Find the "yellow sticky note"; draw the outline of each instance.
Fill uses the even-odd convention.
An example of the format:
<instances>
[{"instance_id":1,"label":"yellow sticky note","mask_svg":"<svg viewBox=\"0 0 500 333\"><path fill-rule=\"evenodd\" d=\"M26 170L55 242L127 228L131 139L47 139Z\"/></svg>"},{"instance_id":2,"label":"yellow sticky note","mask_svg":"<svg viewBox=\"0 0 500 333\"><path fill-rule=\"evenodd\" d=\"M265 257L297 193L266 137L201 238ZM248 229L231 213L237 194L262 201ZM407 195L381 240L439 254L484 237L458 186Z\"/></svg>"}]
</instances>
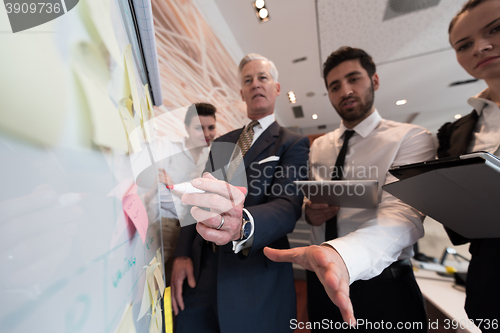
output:
<instances>
[{"instance_id":1,"label":"yellow sticky note","mask_svg":"<svg viewBox=\"0 0 500 333\"><path fill-rule=\"evenodd\" d=\"M117 21L116 12L119 12L119 8L113 8L117 5L111 0L92 0L90 1L83 1L80 7L83 15L88 15L97 33L110 54L116 62L119 62L121 58L121 54L118 42L115 33L113 24Z\"/></svg>"},{"instance_id":2,"label":"yellow sticky note","mask_svg":"<svg viewBox=\"0 0 500 333\"><path fill-rule=\"evenodd\" d=\"M156 287L155 279L154 274L155 269L159 266L159 263L154 263L147 268L146 274L146 278L148 282L152 297L152 308L154 309L156 308L157 298L157 294L158 290ZM152 258L156 261L156 257Z\"/></svg>"},{"instance_id":3,"label":"yellow sticky note","mask_svg":"<svg viewBox=\"0 0 500 333\"><path fill-rule=\"evenodd\" d=\"M122 120L123 124L125 128L131 149L131 153L132 152L136 153L141 151L140 140L138 133L137 128L134 123L134 120L131 114L129 109L124 105L125 103L124 101L120 101L119 110Z\"/></svg>"},{"instance_id":4,"label":"yellow sticky note","mask_svg":"<svg viewBox=\"0 0 500 333\"><path fill-rule=\"evenodd\" d=\"M156 254L157 262L160 264L159 268L162 273L164 271L163 262L162 249L161 247L157 249Z\"/></svg>"},{"instance_id":5,"label":"yellow sticky note","mask_svg":"<svg viewBox=\"0 0 500 333\"><path fill-rule=\"evenodd\" d=\"M157 266L153 273L158 286L159 292L160 292L160 296L161 298L163 294L165 289L165 283L163 279L163 276L160 270L160 266Z\"/></svg>"},{"instance_id":6,"label":"yellow sticky note","mask_svg":"<svg viewBox=\"0 0 500 333\"><path fill-rule=\"evenodd\" d=\"M85 93L88 106L91 114L93 129L93 140L98 145L119 149L128 152L127 139L118 108L112 102L107 91L107 85L111 78L109 72L107 65L100 51L95 45L85 42L80 42L73 47L72 52L72 62L73 68Z\"/></svg>"},{"instance_id":7,"label":"yellow sticky note","mask_svg":"<svg viewBox=\"0 0 500 333\"><path fill-rule=\"evenodd\" d=\"M53 145L57 143L64 129L67 96L69 95L67 90L68 82L65 82L65 66L56 47L54 34L48 33L28 33L15 34L7 33L1 34L0 70L0 92L1 96L0 117L0 131L43 145ZM49 22L43 25L45 30L50 31L54 29L53 25Z\"/></svg>"},{"instance_id":8,"label":"yellow sticky note","mask_svg":"<svg viewBox=\"0 0 500 333\"><path fill-rule=\"evenodd\" d=\"M143 111L143 117L141 120L141 125L143 129L144 133L145 140L148 142L152 142L152 129L150 128L151 122L147 121L148 117L147 106L146 102L144 98L141 98L141 108Z\"/></svg>"},{"instance_id":9,"label":"yellow sticky note","mask_svg":"<svg viewBox=\"0 0 500 333\"><path fill-rule=\"evenodd\" d=\"M151 318L149 330L150 333L160 333L162 330L162 316L161 312L160 303L158 303L155 311Z\"/></svg>"},{"instance_id":10,"label":"yellow sticky note","mask_svg":"<svg viewBox=\"0 0 500 333\"><path fill-rule=\"evenodd\" d=\"M151 96L149 92L148 84L147 84L145 85L144 86L144 90L146 97L148 110L150 115L149 115L152 122L153 126L155 130L158 130L158 125L157 127L154 111L154 107L152 101Z\"/></svg>"},{"instance_id":11,"label":"yellow sticky note","mask_svg":"<svg viewBox=\"0 0 500 333\"><path fill-rule=\"evenodd\" d=\"M132 315L133 315L132 307L132 303L129 303L126 308L123 316L118 327L115 332L116 333L136 333L136 331Z\"/></svg>"},{"instance_id":12,"label":"yellow sticky note","mask_svg":"<svg viewBox=\"0 0 500 333\"><path fill-rule=\"evenodd\" d=\"M129 87L133 102L134 110L139 116L142 120L142 114L139 94L137 89L135 72L132 53L131 44L128 44L125 48L124 53L125 63Z\"/></svg>"},{"instance_id":13,"label":"yellow sticky note","mask_svg":"<svg viewBox=\"0 0 500 333\"><path fill-rule=\"evenodd\" d=\"M171 290L170 286L165 289L164 296L164 312L165 332L168 333L173 333L173 319L172 315L171 294Z\"/></svg>"}]
</instances>

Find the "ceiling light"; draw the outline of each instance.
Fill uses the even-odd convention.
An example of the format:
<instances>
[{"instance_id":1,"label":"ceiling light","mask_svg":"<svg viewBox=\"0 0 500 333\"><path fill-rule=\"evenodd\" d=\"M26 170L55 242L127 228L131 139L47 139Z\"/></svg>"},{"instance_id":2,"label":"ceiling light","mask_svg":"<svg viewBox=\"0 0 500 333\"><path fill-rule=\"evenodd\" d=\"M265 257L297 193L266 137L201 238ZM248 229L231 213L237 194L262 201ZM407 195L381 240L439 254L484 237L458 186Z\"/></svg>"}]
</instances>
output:
<instances>
[{"instance_id":1,"label":"ceiling light","mask_svg":"<svg viewBox=\"0 0 500 333\"><path fill-rule=\"evenodd\" d=\"M254 8L256 11L256 15L262 24L262 22L264 22L268 21L270 18L268 9L266 8L265 1L263 0L257 0L252 3Z\"/></svg>"},{"instance_id":2,"label":"ceiling light","mask_svg":"<svg viewBox=\"0 0 500 333\"><path fill-rule=\"evenodd\" d=\"M268 17L268 13L269 14L267 9L265 8L263 8L259 10L259 17L262 19L264 19Z\"/></svg>"},{"instance_id":3,"label":"ceiling light","mask_svg":"<svg viewBox=\"0 0 500 333\"><path fill-rule=\"evenodd\" d=\"M396 105L401 106L399 105L403 105L407 103L407 100L398 100L396 103Z\"/></svg>"},{"instance_id":4,"label":"ceiling light","mask_svg":"<svg viewBox=\"0 0 500 333\"><path fill-rule=\"evenodd\" d=\"M463 116L461 114L457 114L453 117L456 119L459 119Z\"/></svg>"},{"instance_id":5,"label":"ceiling light","mask_svg":"<svg viewBox=\"0 0 500 333\"><path fill-rule=\"evenodd\" d=\"M255 3L255 7L259 9L263 8L265 4L265 1L263 0L256 0Z\"/></svg>"},{"instance_id":6,"label":"ceiling light","mask_svg":"<svg viewBox=\"0 0 500 333\"><path fill-rule=\"evenodd\" d=\"M318 115L317 114L313 114L312 117L313 119L317 119L318 117Z\"/></svg>"},{"instance_id":7,"label":"ceiling light","mask_svg":"<svg viewBox=\"0 0 500 333\"><path fill-rule=\"evenodd\" d=\"M289 91L291 92L288 92L288 97L291 103L296 103L297 101L295 93L293 91Z\"/></svg>"}]
</instances>

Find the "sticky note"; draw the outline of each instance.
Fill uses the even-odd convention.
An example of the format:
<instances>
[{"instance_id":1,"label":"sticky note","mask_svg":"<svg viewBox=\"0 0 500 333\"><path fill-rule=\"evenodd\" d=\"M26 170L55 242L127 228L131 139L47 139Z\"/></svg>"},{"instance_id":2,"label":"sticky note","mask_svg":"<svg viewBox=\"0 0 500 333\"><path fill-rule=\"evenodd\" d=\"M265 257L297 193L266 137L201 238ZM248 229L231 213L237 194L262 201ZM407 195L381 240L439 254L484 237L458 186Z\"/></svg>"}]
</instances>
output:
<instances>
[{"instance_id":1,"label":"sticky note","mask_svg":"<svg viewBox=\"0 0 500 333\"><path fill-rule=\"evenodd\" d=\"M160 265L159 268L162 273L164 271L163 262L162 249L161 247L157 249L156 253L156 257L157 261Z\"/></svg>"},{"instance_id":2,"label":"sticky note","mask_svg":"<svg viewBox=\"0 0 500 333\"><path fill-rule=\"evenodd\" d=\"M139 313L137 321L138 321L146 314L148 310L151 305L152 299L152 295L151 295L147 279L146 277L144 286L143 295L141 303L141 307Z\"/></svg>"},{"instance_id":3,"label":"sticky note","mask_svg":"<svg viewBox=\"0 0 500 333\"><path fill-rule=\"evenodd\" d=\"M148 218L146 210L139 196L136 192L138 186L134 184L127 194L123 199L122 203L124 212L132 222L140 236L144 245L148 227Z\"/></svg>"},{"instance_id":4,"label":"sticky note","mask_svg":"<svg viewBox=\"0 0 500 333\"><path fill-rule=\"evenodd\" d=\"M134 107L134 111L138 114L141 119L143 118L141 109L140 100L139 94L137 88L135 71L134 67L132 51L131 44L128 44L125 48L124 53L125 63L128 81L129 89L132 96L133 105Z\"/></svg>"},{"instance_id":5,"label":"sticky note","mask_svg":"<svg viewBox=\"0 0 500 333\"><path fill-rule=\"evenodd\" d=\"M148 142L152 142L152 130L150 127L151 123L147 120L149 116L148 117L149 112L147 110L147 104L144 98L141 98L141 108L143 111L143 117L141 120L141 125L143 129L144 133L145 140Z\"/></svg>"},{"instance_id":6,"label":"sticky note","mask_svg":"<svg viewBox=\"0 0 500 333\"><path fill-rule=\"evenodd\" d=\"M160 333L162 330L162 315L160 306L159 302L156 306L155 311L151 318L149 332L152 333Z\"/></svg>"},{"instance_id":7,"label":"sticky note","mask_svg":"<svg viewBox=\"0 0 500 333\"><path fill-rule=\"evenodd\" d=\"M165 325L165 333L173 333L173 322L172 311L171 294L171 290L170 286L165 289L164 296L164 315L165 321L164 319Z\"/></svg>"},{"instance_id":8,"label":"sticky note","mask_svg":"<svg viewBox=\"0 0 500 333\"><path fill-rule=\"evenodd\" d=\"M65 67L55 43L57 34L45 33L25 33L12 34L3 32L0 56L0 71L1 75L0 84L1 97L0 118L0 130L4 133L18 137L33 143L52 146L58 143L63 132L66 120L67 96L71 95L67 89L70 85L66 82ZM55 29L53 23L48 22L43 25L44 30L49 31ZM3 14L2 18L7 19L7 15Z\"/></svg>"},{"instance_id":9,"label":"sticky note","mask_svg":"<svg viewBox=\"0 0 500 333\"><path fill-rule=\"evenodd\" d=\"M158 128L155 117L154 108L154 107L149 90L149 85L147 84L145 85L144 86L144 91L146 96L147 106L149 113L150 113L149 118L152 123L155 130L158 130Z\"/></svg>"},{"instance_id":10,"label":"sticky note","mask_svg":"<svg viewBox=\"0 0 500 333\"><path fill-rule=\"evenodd\" d=\"M148 267L146 273L146 277L152 297L152 309L156 309L157 297L158 290L156 287L154 272L158 267L160 263L154 263Z\"/></svg>"},{"instance_id":11,"label":"sticky note","mask_svg":"<svg viewBox=\"0 0 500 333\"><path fill-rule=\"evenodd\" d=\"M100 50L93 44L86 42L80 42L75 45L72 50L72 66L77 77L84 91L91 116L93 129L93 141L98 145L128 151L127 138L119 113L117 106L112 103L107 90L107 86L111 78L106 62Z\"/></svg>"},{"instance_id":12,"label":"sticky note","mask_svg":"<svg viewBox=\"0 0 500 333\"><path fill-rule=\"evenodd\" d=\"M161 274L160 267L158 267L160 266L156 267L153 273L158 286L159 292L160 292L160 296L161 298L163 294L165 289L165 284L162 273ZM158 265L160 265L159 262Z\"/></svg>"},{"instance_id":13,"label":"sticky note","mask_svg":"<svg viewBox=\"0 0 500 333\"><path fill-rule=\"evenodd\" d=\"M128 101L121 101L118 107L121 117L123 124L125 128L129 144L130 144L131 151L128 152L136 153L141 151L140 140L138 133L136 125L135 127L134 119L131 114L131 109L127 108Z\"/></svg>"},{"instance_id":14,"label":"sticky note","mask_svg":"<svg viewBox=\"0 0 500 333\"><path fill-rule=\"evenodd\" d=\"M84 15L88 15L97 33L110 54L117 63L121 60L121 54L118 42L115 33L113 24L117 21L117 17L113 17L117 11L119 14L119 8L112 8L116 6L112 0L100 0L98 1L83 1L80 7Z\"/></svg>"},{"instance_id":15,"label":"sticky note","mask_svg":"<svg viewBox=\"0 0 500 333\"><path fill-rule=\"evenodd\" d=\"M132 303L128 304L126 308L123 316L115 332L116 333L136 333L135 325L134 324L133 318Z\"/></svg>"}]
</instances>

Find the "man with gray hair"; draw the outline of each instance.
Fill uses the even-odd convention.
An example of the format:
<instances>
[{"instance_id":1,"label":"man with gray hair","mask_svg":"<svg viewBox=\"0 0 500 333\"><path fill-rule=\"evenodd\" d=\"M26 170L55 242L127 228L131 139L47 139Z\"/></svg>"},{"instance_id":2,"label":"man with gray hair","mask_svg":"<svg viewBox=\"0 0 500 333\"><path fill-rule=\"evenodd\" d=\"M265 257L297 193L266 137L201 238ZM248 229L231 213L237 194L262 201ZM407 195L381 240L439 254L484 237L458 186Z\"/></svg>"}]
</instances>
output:
<instances>
[{"instance_id":1,"label":"man with gray hair","mask_svg":"<svg viewBox=\"0 0 500 333\"><path fill-rule=\"evenodd\" d=\"M172 303L174 312L177 316L175 332L291 332L291 320L296 319L296 305L292 266L288 263L276 263L269 260L262 254L265 246L288 250L289 244L286 235L291 232L301 214L302 196L295 189L293 181L306 179L309 148L309 140L278 125L275 120L275 99L280 93L277 70L272 62L259 54L249 54L243 58L239 66L242 99L246 103L248 120L245 127L231 132L215 140L205 171L227 170L222 181L207 173L201 178L193 180L192 184L207 193L184 194L182 198L183 203L194 206L190 211L196 223L182 228L176 250L172 276ZM232 177L231 167L236 160L233 153L217 148L217 143L238 144L241 151L244 183L248 184L248 196L233 186L240 183Z\"/></svg>"}]
</instances>

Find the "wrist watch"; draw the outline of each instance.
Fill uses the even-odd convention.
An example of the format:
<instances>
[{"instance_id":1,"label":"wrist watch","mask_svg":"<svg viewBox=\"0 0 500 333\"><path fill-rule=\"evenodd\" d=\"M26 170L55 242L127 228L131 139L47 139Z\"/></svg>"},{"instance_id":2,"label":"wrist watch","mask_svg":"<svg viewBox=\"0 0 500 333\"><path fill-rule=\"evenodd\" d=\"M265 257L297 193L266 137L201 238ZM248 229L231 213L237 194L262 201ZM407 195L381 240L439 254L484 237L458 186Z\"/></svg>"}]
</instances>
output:
<instances>
[{"instance_id":1,"label":"wrist watch","mask_svg":"<svg viewBox=\"0 0 500 333\"><path fill-rule=\"evenodd\" d=\"M242 211L242 224L240 232L240 240L245 240L250 236L252 229L252 225L248 216L245 211Z\"/></svg>"}]
</instances>

